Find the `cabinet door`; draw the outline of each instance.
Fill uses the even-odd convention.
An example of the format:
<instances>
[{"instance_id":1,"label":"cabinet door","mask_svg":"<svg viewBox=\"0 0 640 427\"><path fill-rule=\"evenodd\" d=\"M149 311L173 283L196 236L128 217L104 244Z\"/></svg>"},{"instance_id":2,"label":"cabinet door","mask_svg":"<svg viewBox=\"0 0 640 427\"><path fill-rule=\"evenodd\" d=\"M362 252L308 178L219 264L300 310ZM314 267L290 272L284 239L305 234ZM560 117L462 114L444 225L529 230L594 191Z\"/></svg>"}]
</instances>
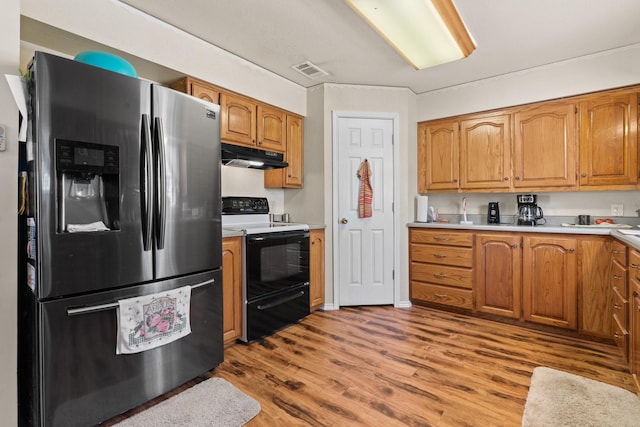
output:
<instances>
[{"instance_id":1,"label":"cabinet door","mask_svg":"<svg viewBox=\"0 0 640 427\"><path fill-rule=\"evenodd\" d=\"M580 103L580 186L614 186L634 185L638 183L637 107L638 97L636 93L623 92L604 95L595 95Z\"/></svg>"},{"instance_id":2,"label":"cabinet door","mask_svg":"<svg viewBox=\"0 0 640 427\"><path fill-rule=\"evenodd\" d=\"M514 171L513 184L515 188L534 187L575 187L577 182L576 173L577 168L576 108L574 103L558 102L560 103L545 103L519 109L514 115Z\"/></svg>"},{"instance_id":3,"label":"cabinet door","mask_svg":"<svg viewBox=\"0 0 640 427\"><path fill-rule=\"evenodd\" d=\"M636 282L631 294L630 336L630 369L636 382L636 386L640 389L640 311L640 286L638 286Z\"/></svg>"},{"instance_id":4,"label":"cabinet door","mask_svg":"<svg viewBox=\"0 0 640 427\"><path fill-rule=\"evenodd\" d=\"M286 112L277 108L265 105L259 104L257 106L257 146L262 149L272 151L284 153L286 149L286 141L287 131Z\"/></svg>"},{"instance_id":5,"label":"cabinet door","mask_svg":"<svg viewBox=\"0 0 640 427\"><path fill-rule=\"evenodd\" d=\"M576 251L577 239L568 237L544 237L524 236L523 241L523 295L524 320L575 330L577 325L577 256Z\"/></svg>"},{"instance_id":6,"label":"cabinet door","mask_svg":"<svg viewBox=\"0 0 640 427\"><path fill-rule=\"evenodd\" d=\"M511 140L510 117L509 113L462 120L460 124L460 189L501 189L506 190L510 188L511 166Z\"/></svg>"},{"instance_id":7,"label":"cabinet door","mask_svg":"<svg viewBox=\"0 0 640 427\"><path fill-rule=\"evenodd\" d=\"M250 99L224 92L220 94L221 118L221 141L255 148L256 142L256 104Z\"/></svg>"},{"instance_id":8,"label":"cabinet door","mask_svg":"<svg viewBox=\"0 0 640 427\"><path fill-rule=\"evenodd\" d=\"M282 169L265 170L264 175L264 184L265 188L303 188L303 118L292 114L287 114L286 122L287 124L285 161L290 165L286 168Z\"/></svg>"},{"instance_id":9,"label":"cabinet door","mask_svg":"<svg viewBox=\"0 0 640 427\"><path fill-rule=\"evenodd\" d=\"M429 190L457 190L459 186L459 152L458 121L436 121L420 123L418 127L418 191L423 194Z\"/></svg>"},{"instance_id":10,"label":"cabinet door","mask_svg":"<svg viewBox=\"0 0 640 427\"><path fill-rule=\"evenodd\" d=\"M611 242L609 237L594 237L582 237L579 243L579 265L578 276L580 296L578 300L580 304L578 330L590 335L606 338L611 338L613 331L613 316L612 305L613 297L611 283Z\"/></svg>"},{"instance_id":11,"label":"cabinet door","mask_svg":"<svg viewBox=\"0 0 640 427\"><path fill-rule=\"evenodd\" d=\"M521 292L522 284L521 280L522 274L521 267L522 259L521 242L522 238L518 235L505 233L497 234L476 234L476 243L475 263L476 275L476 309L483 312L516 318L521 318Z\"/></svg>"},{"instance_id":12,"label":"cabinet door","mask_svg":"<svg viewBox=\"0 0 640 427\"><path fill-rule=\"evenodd\" d=\"M215 104L219 104L220 91L214 87L204 84L202 84L196 81L192 81L190 85L191 89L190 90L191 95L204 100Z\"/></svg>"},{"instance_id":13,"label":"cabinet door","mask_svg":"<svg viewBox=\"0 0 640 427\"><path fill-rule=\"evenodd\" d=\"M320 307L324 304L325 294L325 259L324 230L310 230L310 302L311 310L314 310Z\"/></svg>"},{"instance_id":14,"label":"cabinet door","mask_svg":"<svg viewBox=\"0 0 640 427\"><path fill-rule=\"evenodd\" d=\"M241 318L242 312L242 237L223 238L222 249L223 301L223 337L225 345L233 343L241 336L242 332Z\"/></svg>"}]
</instances>

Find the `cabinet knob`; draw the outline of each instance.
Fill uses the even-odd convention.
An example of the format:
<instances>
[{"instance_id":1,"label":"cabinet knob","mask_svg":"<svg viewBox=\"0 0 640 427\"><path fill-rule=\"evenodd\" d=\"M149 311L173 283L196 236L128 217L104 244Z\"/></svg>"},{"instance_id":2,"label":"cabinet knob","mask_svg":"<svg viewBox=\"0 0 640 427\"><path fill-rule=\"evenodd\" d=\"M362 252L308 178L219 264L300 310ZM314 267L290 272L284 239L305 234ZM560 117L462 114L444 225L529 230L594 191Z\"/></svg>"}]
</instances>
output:
<instances>
[{"instance_id":1,"label":"cabinet knob","mask_svg":"<svg viewBox=\"0 0 640 427\"><path fill-rule=\"evenodd\" d=\"M519 246L517 243L516 244L512 244L511 246L513 249L517 249Z\"/></svg>"},{"instance_id":2,"label":"cabinet knob","mask_svg":"<svg viewBox=\"0 0 640 427\"><path fill-rule=\"evenodd\" d=\"M458 179L454 178L453 181L455 183L459 182L458 181Z\"/></svg>"},{"instance_id":3,"label":"cabinet knob","mask_svg":"<svg viewBox=\"0 0 640 427\"><path fill-rule=\"evenodd\" d=\"M519 181L521 179L518 175L517 177L516 175L515 180Z\"/></svg>"},{"instance_id":4,"label":"cabinet knob","mask_svg":"<svg viewBox=\"0 0 640 427\"><path fill-rule=\"evenodd\" d=\"M502 178L505 180L503 181L507 181L510 179L507 177ZM518 179L518 177L515 178Z\"/></svg>"},{"instance_id":5,"label":"cabinet knob","mask_svg":"<svg viewBox=\"0 0 640 427\"><path fill-rule=\"evenodd\" d=\"M587 177L588 176L586 172L585 174L584 171L581 175L581 177Z\"/></svg>"},{"instance_id":6,"label":"cabinet knob","mask_svg":"<svg viewBox=\"0 0 640 427\"><path fill-rule=\"evenodd\" d=\"M622 276L616 275L614 273L613 278L613 279L618 280L619 280L623 277Z\"/></svg>"},{"instance_id":7,"label":"cabinet knob","mask_svg":"<svg viewBox=\"0 0 640 427\"><path fill-rule=\"evenodd\" d=\"M570 253L574 253L575 251L575 249L573 248L569 248L568 251Z\"/></svg>"},{"instance_id":8,"label":"cabinet knob","mask_svg":"<svg viewBox=\"0 0 640 427\"><path fill-rule=\"evenodd\" d=\"M614 304L613 307L613 308L618 310L619 309L622 307L618 304Z\"/></svg>"},{"instance_id":9,"label":"cabinet knob","mask_svg":"<svg viewBox=\"0 0 640 427\"><path fill-rule=\"evenodd\" d=\"M640 265L633 263L632 262L631 267L634 269L640 269Z\"/></svg>"}]
</instances>

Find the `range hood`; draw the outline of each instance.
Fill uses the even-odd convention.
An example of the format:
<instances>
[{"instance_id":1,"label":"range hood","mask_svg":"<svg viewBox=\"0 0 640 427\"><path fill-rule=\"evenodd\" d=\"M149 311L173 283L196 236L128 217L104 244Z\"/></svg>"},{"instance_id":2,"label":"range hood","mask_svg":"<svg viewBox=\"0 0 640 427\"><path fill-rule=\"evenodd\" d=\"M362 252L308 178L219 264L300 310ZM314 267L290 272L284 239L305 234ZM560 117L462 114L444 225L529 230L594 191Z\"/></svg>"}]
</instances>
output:
<instances>
[{"instance_id":1,"label":"range hood","mask_svg":"<svg viewBox=\"0 0 640 427\"><path fill-rule=\"evenodd\" d=\"M225 143L221 143L222 156L222 165L245 168L262 169L262 170L284 168L288 166L288 163L283 161L284 155L280 153L245 147Z\"/></svg>"}]
</instances>

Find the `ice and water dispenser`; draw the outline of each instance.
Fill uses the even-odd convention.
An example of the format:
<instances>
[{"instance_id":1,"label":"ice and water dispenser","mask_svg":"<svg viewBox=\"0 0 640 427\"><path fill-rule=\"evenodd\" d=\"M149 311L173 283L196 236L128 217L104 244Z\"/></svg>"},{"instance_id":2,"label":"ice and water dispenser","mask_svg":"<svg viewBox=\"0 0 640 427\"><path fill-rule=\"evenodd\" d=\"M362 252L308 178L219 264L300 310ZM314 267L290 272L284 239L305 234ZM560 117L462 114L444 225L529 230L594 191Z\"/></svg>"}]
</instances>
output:
<instances>
[{"instance_id":1,"label":"ice and water dispenser","mask_svg":"<svg viewBox=\"0 0 640 427\"><path fill-rule=\"evenodd\" d=\"M56 167L58 222L58 232L79 232L119 230L119 203L119 146L114 146L57 139L56 144Z\"/></svg>"}]
</instances>

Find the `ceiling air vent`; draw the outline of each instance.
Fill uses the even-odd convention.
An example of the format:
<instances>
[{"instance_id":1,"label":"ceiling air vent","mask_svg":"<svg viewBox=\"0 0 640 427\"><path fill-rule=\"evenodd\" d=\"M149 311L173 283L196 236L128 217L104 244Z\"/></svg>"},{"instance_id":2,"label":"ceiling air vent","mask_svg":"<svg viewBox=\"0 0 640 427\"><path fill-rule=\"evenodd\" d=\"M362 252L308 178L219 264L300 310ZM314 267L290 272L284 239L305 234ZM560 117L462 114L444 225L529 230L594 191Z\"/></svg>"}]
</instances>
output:
<instances>
[{"instance_id":1,"label":"ceiling air vent","mask_svg":"<svg viewBox=\"0 0 640 427\"><path fill-rule=\"evenodd\" d=\"M305 62L292 66L293 69L307 77L311 79L315 79L324 76L328 75L328 73L318 67L309 61L305 61Z\"/></svg>"}]
</instances>

